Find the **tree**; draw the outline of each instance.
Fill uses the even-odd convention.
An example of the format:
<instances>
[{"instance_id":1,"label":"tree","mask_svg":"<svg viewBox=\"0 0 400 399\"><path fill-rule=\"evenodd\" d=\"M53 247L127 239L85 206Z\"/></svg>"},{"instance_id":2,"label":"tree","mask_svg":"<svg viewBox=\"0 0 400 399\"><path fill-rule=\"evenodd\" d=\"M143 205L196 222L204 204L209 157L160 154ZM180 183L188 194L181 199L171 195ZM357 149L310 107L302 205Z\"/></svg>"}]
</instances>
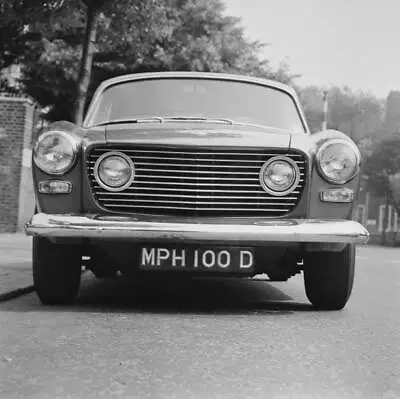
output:
<instances>
[{"instance_id":1,"label":"tree","mask_svg":"<svg viewBox=\"0 0 400 399\"><path fill-rule=\"evenodd\" d=\"M400 215L400 201L397 195L398 183L398 178L400 171L400 137L395 138L384 139L377 142L373 148L369 156L366 157L363 167L363 173L368 176L368 184L367 189L376 195L385 197L386 201L386 210L384 220L384 225L386 225L388 219L389 205L393 205ZM382 241L385 242L385 235L382 231Z\"/></svg>"},{"instance_id":2,"label":"tree","mask_svg":"<svg viewBox=\"0 0 400 399\"><path fill-rule=\"evenodd\" d=\"M385 106L385 113L383 134L387 137L392 137L395 135L400 135L400 91L391 91L386 99Z\"/></svg>"},{"instance_id":3,"label":"tree","mask_svg":"<svg viewBox=\"0 0 400 399\"><path fill-rule=\"evenodd\" d=\"M308 86L304 88L299 88L300 101L301 101L309 127L312 133L320 131L322 126L323 116L323 97L322 99L323 91L321 87L315 86Z\"/></svg>"},{"instance_id":4,"label":"tree","mask_svg":"<svg viewBox=\"0 0 400 399\"><path fill-rule=\"evenodd\" d=\"M146 24L151 23L156 9L155 5L158 1L122 0L118 2L104 1L84 4L83 0L66 0L52 20L44 20L38 28L41 36L31 47L31 53L36 56L25 60L23 82L27 92L43 106L52 107L47 115L50 120L61 119L72 120L79 124L82 119L84 108L93 93L93 89L102 80L113 75L131 71L140 64L140 52L137 45L143 43L142 47L150 47L155 43L138 37L149 31ZM82 45L82 36L86 37ZM90 79L93 72L95 79ZM99 34L96 40L96 30Z\"/></svg>"},{"instance_id":5,"label":"tree","mask_svg":"<svg viewBox=\"0 0 400 399\"><path fill-rule=\"evenodd\" d=\"M79 0L65 0L63 7L54 15L52 21L45 20L38 29L41 33L41 37L32 48L33 57L25 62L24 75L23 79L27 92L44 106L50 106L49 119L71 119L71 109L76 111L74 119L78 124L82 116L83 108L91 97L94 89L102 80L120 74L150 71L175 70L190 70L241 73L277 79L289 83L293 76L285 65L274 71L265 60L261 59L260 54L263 44L246 39L238 18L225 16L223 3L219 0L121 0L117 2L105 1L96 10L96 22L97 36L87 27L89 8ZM88 48L85 52L81 47L83 32L86 32ZM94 69L90 70L90 57L92 57ZM81 60L81 54L90 54L89 61L85 55ZM79 86L79 96L73 89Z\"/></svg>"},{"instance_id":6,"label":"tree","mask_svg":"<svg viewBox=\"0 0 400 399\"><path fill-rule=\"evenodd\" d=\"M354 92L348 88L332 87L328 93L328 128L335 129L343 132L350 136L356 142L361 142L364 138L373 136L379 133L382 128L383 111L384 109L382 101L370 94L362 92ZM315 86L310 86L301 90L301 99L304 105L306 116L312 131L317 131L321 129L323 117L323 88Z\"/></svg>"},{"instance_id":7,"label":"tree","mask_svg":"<svg viewBox=\"0 0 400 399\"><path fill-rule=\"evenodd\" d=\"M75 105L72 117L74 122L78 124L82 123L87 93L89 87L96 41L97 27L101 9L107 2L110 3L110 0L82 0L86 7L85 24L86 22L84 37L82 47L82 53L80 61L79 73L77 80L77 89L75 101Z\"/></svg>"},{"instance_id":8,"label":"tree","mask_svg":"<svg viewBox=\"0 0 400 399\"><path fill-rule=\"evenodd\" d=\"M38 20L43 21L49 20L52 14L62 8L66 0L0 0L0 71L20 61L26 54L29 50L30 42L38 39L41 35L37 30L38 24Z\"/></svg>"},{"instance_id":9,"label":"tree","mask_svg":"<svg viewBox=\"0 0 400 399\"><path fill-rule=\"evenodd\" d=\"M26 55L27 46L33 41L42 41L44 45L49 41L60 40L53 33L60 32L60 24L65 26L68 16L65 11L82 14L80 8L84 7L84 21L85 25L82 46L82 52L76 86L75 105L72 118L75 122L80 123L82 119L86 97L86 93L89 85L92 66L98 21L101 9L109 0L14 0L10 1L0 0L0 12L2 17L0 27L0 70L22 59L26 62ZM52 33L50 27L56 27Z\"/></svg>"}]
</instances>

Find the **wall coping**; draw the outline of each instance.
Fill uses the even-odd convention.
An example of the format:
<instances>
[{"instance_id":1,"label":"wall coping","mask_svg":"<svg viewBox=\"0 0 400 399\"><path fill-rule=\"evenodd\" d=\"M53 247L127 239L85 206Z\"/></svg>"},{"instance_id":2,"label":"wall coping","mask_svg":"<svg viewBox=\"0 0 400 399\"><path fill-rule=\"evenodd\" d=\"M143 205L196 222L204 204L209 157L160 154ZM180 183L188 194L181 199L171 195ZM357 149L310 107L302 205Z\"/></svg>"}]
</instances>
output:
<instances>
[{"instance_id":1,"label":"wall coping","mask_svg":"<svg viewBox=\"0 0 400 399\"><path fill-rule=\"evenodd\" d=\"M0 101L15 102L19 102L28 103L31 105L35 105L37 104L31 97L27 96L22 96L10 94L2 92L0 92Z\"/></svg>"}]
</instances>

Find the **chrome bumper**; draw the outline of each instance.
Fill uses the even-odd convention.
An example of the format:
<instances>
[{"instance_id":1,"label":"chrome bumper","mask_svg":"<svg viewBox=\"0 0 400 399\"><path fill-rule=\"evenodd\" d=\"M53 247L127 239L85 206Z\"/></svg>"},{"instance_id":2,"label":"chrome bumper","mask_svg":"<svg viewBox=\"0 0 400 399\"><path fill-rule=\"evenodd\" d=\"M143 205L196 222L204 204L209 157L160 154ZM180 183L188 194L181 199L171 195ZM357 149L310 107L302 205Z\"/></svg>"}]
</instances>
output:
<instances>
[{"instance_id":1,"label":"chrome bumper","mask_svg":"<svg viewBox=\"0 0 400 399\"><path fill-rule=\"evenodd\" d=\"M363 244L368 241L369 233L362 225L354 221L344 220L297 219L277 220L257 220L248 218L242 219L235 218L227 219L195 219L148 216L126 217L91 215L48 214L40 213L35 215L25 228L28 235L36 235L50 237L110 238L128 239L139 241L206 242L218 241L231 242L296 242L343 243Z\"/></svg>"}]
</instances>

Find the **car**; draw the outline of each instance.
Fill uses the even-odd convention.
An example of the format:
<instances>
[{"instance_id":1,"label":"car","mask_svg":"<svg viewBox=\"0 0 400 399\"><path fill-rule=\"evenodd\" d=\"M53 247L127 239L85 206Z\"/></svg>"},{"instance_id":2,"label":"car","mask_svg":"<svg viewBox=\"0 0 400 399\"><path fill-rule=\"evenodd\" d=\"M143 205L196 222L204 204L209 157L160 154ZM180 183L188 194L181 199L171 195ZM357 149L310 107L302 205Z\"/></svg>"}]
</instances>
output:
<instances>
[{"instance_id":1,"label":"car","mask_svg":"<svg viewBox=\"0 0 400 399\"><path fill-rule=\"evenodd\" d=\"M113 277L120 273L135 279L162 277L224 277L251 278L259 274L267 275L271 281L284 281L303 272L306 295L315 309L338 310L345 306L351 294L354 278L356 245L368 242L368 231L354 219L360 176L361 155L355 143L342 132L327 129L311 135L296 92L289 86L265 79L231 74L194 72L155 72L117 76L100 84L93 96L83 123L79 125L66 121L50 123L38 136L32 150L32 165L37 210L26 226L26 233L33 236L33 277L37 294L44 305L72 303L78 293L83 265L99 278Z\"/></svg>"}]
</instances>

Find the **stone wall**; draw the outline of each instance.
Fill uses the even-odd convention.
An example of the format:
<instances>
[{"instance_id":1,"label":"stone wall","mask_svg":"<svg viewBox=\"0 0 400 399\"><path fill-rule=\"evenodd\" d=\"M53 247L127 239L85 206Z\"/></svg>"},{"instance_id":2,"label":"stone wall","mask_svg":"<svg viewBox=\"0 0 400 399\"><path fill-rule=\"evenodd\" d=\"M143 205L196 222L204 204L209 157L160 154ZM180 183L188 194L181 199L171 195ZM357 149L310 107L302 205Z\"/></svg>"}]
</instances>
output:
<instances>
[{"instance_id":1,"label":"stone wall","mask_svg":"<svg viewBox=\"0 0 400 399\"><path fill-rule=\"evenodd\" d=\"M27 98L11 97L0 95L0 232L15 232L22 229L24 224L30 218L33 213L34 207L34 194L31 173L31 150L32 136L35 114L35 106L34 102Z\"/></svg>"}]
</instances>

